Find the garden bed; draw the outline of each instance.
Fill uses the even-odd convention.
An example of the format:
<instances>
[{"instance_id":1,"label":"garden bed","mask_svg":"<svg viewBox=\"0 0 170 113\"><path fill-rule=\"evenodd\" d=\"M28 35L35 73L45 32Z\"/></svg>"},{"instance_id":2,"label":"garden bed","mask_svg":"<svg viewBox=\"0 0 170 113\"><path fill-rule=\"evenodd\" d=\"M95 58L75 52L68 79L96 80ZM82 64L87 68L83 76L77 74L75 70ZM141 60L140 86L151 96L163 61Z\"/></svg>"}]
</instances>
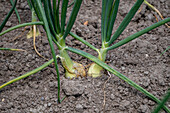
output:
<instances>
[{"instance_id":1,"label":"garden bed","mask_svg":"<svg viewBox=\"0 0 170 113\"><path fill-rule=\"evenodd\" d=\"M77 112L89 113L98 112L115 113L150 113L157 104L141 93L117 77L111 74L111 78L109 79L110 75L106 70L100 78L93 78L89 77L70 80L64 77L64 70L60 64L59 66L61 77L61 97L67 96L61 104L57 104L57 77L54 66L50 64L50 66L31 76L10 85L4 88L0 91L0 109L1 113L26 112L31 112L35 113L40 112L47 113L51 112L68 113ZM170 45L170 30L164 25L157 28L127 44L114 50L109 51L109 53L106 59L108 65L116 69L141 86L158 98L161 99L164 95L170 86L170 74L169 67L170 69L169 49L161 57L161 53ZM34 50L33 45L33 39L26 39L26 34L14 41L13 40L15 37L20 35L24 28L18 29L0 37L0 47L24 49L24 52L4 51L0 51L0 84L4 83L10 80L34 69L46 62L43 58L39 57ZM101 47L101 22L101 1L93 0L84 0L78 16L72 31L73 32L82 37L96 47L99 48ZM135 16L131 22L120 37L119 39L122 39L156 22L154 15L155 13L144 4L141 12ZM47 58L52 58L49 44L45 33L40 26L40 31L42 32L42 36L37 38L36 43L38 51ZM117 28L120 23L135 2L130 0L126 1L120 1L120 5L117 19L116 20L115 27ZM29 22L31 21L31 13L24 0L20 0L17 6L21 19L22 23ZM169 17L170 13L169 9L170 5L169 1L162 0L160 1L150 0L149 2L159 9L164 17ZM97 53L90 49L86 46L73 38L69 36L66 41L68 46L71 46L87 52L93 55L97 56ZM0 21L1 23L5 16L9 11L11 6L9 1L5 2L7 0L1 0L0 5ZM83 64L85 66L91 63L91 61L81 56L71 53L70 54L72 59ZM13 14L6 25L5 29L18 24L17 16ZM88 26L83 24L88 20ZM166 106L170 107L169 101ZM105 109L103 106L105 100ZM104 85L106 85L105 89L103 90ZM104 92L105 90L105 99L104 98ZM114 27L113 31L115 31ZM108 80L108 82L104 83Z\"/></svg>"}]
</instances>

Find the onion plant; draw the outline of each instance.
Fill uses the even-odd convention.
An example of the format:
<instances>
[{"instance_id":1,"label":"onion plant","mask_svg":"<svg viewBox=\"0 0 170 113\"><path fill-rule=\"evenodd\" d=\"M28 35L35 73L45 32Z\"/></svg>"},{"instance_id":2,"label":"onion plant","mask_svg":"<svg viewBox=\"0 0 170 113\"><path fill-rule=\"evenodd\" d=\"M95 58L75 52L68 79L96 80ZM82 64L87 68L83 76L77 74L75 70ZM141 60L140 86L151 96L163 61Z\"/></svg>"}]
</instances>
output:
<instances>
[{"instance_id":1,"label":"onion plant","mask_svg":"<svg viewBox=\"0 0 170 113\"><path fill-rule=\"evenodd\" d=\"M157 23L151 26L136 33L132 35L125 38L125 39L118 42L114 44L113 44L116 40L121 34L130 22L135 14L137 12L144 0L137 0L137 1L133 6L121 23L118 28L114 33L112 36L112 32L115 20L116 20L116 16L118 12L119 0L102 0L102 7L101 24L101 32L102 46L101 48L97 50L98 54L98 59L104 62L105 62L106 56L108 51L119 47L142 35L151 30L161 25L163 24L161 23L166 23L170 21L170 18L168 18L163 21ZM97 77L101 75L100 73L103 68L94 63L90 66L88 73L89 75L93 77Z\"/></svg>"},{"instance_id":2,"label":"onion plant","mask_svg":"<svg viewBox=\"0 0 170 113\"><path fill-rule=\"evenodd\" d=\"M143 93L150 98L156 102L160 104L161 102L160 100L143 88L116 70L105 64L106 56L108 51L114 49L123 45L153 29L166 23L170 22L170 18L167 18L152 25L116 43L112 45L112 44L120 35L129 23L137 11L141 4L142 4L143 0L138 0L131 9L116 31L111 37L112 31L118 10L119 4L119 0L102 0L102 20L101 31L102 47L99 49L95 47L80 37L70 31L74 23L80 7L82 0L75 0L73 8L68 22L65 28L66 19L66 15L68 4L68 0L63 0L61 10L61 19L58 18L60 17L59 12L60 0L56 1L56 0L28 0L32 5L40 21L41 22L36 22L26 23L15 26L0 33L0 36L10 31L20 27L31 25L43 25L44 28L47 35L53 57L53 58L41 66L27 73L9 81L1 85L0 88L1 89L6 86L19 80L29 76L41 70L46 67L54 61L57 74L58 82L58 101L61 102L60 97L60 79L58 67L56 58L60 58L63 65L66 71L66 77L71 78L75 77L79 75L84 76L85 72L82 65L74 61L72 61L67 52L68 51L78 54L87 58L94 62L89 69L88 73L93 77L100 76L100 70L104 69L112 73L118 77L125 81L130 85ZM81 50L66 46L65 40L68 34L98 52L98 58L92 55ZM53 42L57 45L60 54L56 56L54 51L54 47ZM170 113L170 110L163 104L163 109Z\"/></svg>"},{"instance_id":3,"label":"onion plant","mask_svg":"<svg viewBox=\"0 0 170 113\"><path fill-rule=\"evenodd\" d=\"M51 5L51 0L42 0L42 3L40 0L34 1L36 0L31 0L32 5L39 19L39 20L44 22L44 28L48 35L47 36L52 39L55 44L57 44L60 54L61 61L66 71L66 76L67 78L71 78L79 76L85 76L85 71L83 65L80 64L74 61L72 61L68 54L68 52L62 48L65 48L66 44L65 45L65 40L71 29L74 23L80 7L82 2L82 0L76 0L73 7L71 14L67 23L67 25L66 22L66 18L68 3L69 2L68 0L64 0L62 1L61 14L61 19L58 18L60 17L59 12L60 0L58 0L58 5L56 0L53 0ZM43 2L43 6L42 4ZM65 24L66 26L65 28Z\"/></svg>"}]
</instances>

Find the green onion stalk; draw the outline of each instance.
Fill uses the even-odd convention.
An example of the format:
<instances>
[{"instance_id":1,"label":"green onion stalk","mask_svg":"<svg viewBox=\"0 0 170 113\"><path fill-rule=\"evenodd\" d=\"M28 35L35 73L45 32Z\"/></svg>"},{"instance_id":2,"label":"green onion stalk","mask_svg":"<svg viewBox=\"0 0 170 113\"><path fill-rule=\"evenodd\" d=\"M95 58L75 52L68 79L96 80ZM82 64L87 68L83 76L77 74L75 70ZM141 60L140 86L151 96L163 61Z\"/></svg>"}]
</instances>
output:
<instances>
[{"instance_id":1,"label":"green onion stalk","mask_svg":"<svg viewBox=\"0 0 170 113\"><path fill-rule=\"evenodd\" d=\"M31 26L30 30L27 35L27 39L32 38L30 37L34 37L34 31L35 33L35 37L40 36L41 36L41 34L39 30L36 26L37 25L32 25L32 28ZM37 17L35 12L33 8L31 9L32 15L32 22L37 22Z\"/></svg>"},{"instance_id":2,"label":"green onion stalk","mask_svg":"<svg viewBox=\"0 0 170 113\"><path fill-rule=\"evenodd\" d=\"M69 79L81 76L82 77L86 75L85 70L83 65L72 60L69 55L67 51L66 49L65 51L66 46L65 41L63 38L63 36L59 36L60 39L59 40L57 46L58 44L58 48L60 53L60 57L62 64L66 71L66 75L65 73L66 78L71 78Z\"/></svg>"},{"instance_id":3,"label":"green onion stalk","mask_svg":"<svg viewBox=\"0 0 170 113\"><path fill-rule=\"evenodd\" d=\"M119 4L119 0L102 0L102 7L101 24L101 31L102 47L99 49L97 49L98 55L98 59L103 62L105 62L106 58L106 56L108 51L107 47L108 48L110 44L108 44L109 39L110 40L113 27L117 14ZM100 74L103 69L103 68L95 63L92 63L88 71L88 75L94 77L98 77L102 75Z\"/></svg>"}]
</instances>

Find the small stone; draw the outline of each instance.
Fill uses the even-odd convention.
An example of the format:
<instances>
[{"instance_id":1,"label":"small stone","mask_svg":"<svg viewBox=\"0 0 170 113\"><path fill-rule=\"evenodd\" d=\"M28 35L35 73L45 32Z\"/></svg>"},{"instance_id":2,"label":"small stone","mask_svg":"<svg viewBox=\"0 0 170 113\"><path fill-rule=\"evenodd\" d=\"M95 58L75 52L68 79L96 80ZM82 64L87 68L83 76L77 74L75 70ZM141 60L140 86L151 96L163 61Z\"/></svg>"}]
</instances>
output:
<instances>
[{"instance_id":1,"label":"small stone","mask_svg":"<svg viewBox=\"0 0 170 113\"><path fill-rule=\"evenodd\" d=\"M125 67L121 67L122 70L125 70Z\"/></svg>"},{"instance_id":2,"label":"small stone","mask_svg":"<svg viewBox=\"0 0 170 113\"><path fill-rule=\"evenodd\" d=\"M48 103L48 107L52 106L51 105L51 103Z\"/></svg>"},{"instance_id":3,"label":"small stone","mask_svg":"<svg viewBox=\"0 0 170 113\"><path fill-rule=\"evenodd\" d=\"M2 101L3 102L6 100L3 98Z\"/></svg>"},{"instance_id":4,"label":"small stone","mask_svg":"<svg viewBox=\"0 0 170 113\"><path fill-rule=\"evenodd\" d=\"M28 60L31 60L32 59L32 55L30 53L27 57Z\"/></svg>"},{"instance_id":5,"label":"small stone","mask_svg":"<svg viewBox=\"0 0 170 113\"><path fill-rule=\"evenodd\" d=\"M144 74L147 75L150 73L147 71L145 71Z\"/></svg>"},{"instance_id":6,"label":"small stone","mask_svg":"<svg viewBox=\"0 0 170 113\"><path fill-rule=\"evenodd\" d=\"M13 24L9 21L8 20L5 26L7 27L11 27L12 25Z\"/></svg>"},{"instance_id":7,"label":"small stone","mask_svg":"<svg viewBox=\"0 0 170 113\"><path fill-rule=\"evenodd\" d=\"M14 67L11 63L9 66L9 70L13 70L14 68Z\"/></svg>"},{"instance_id":8,"label":"small stone","mask_svg":"<svg viewBox=\"0 0 170 113\"><path fill-rule=\"evenodd\" d=\"M41 101L44 101L45 100L44 97L41 97Z\"/></svg>"},{"instance_id":9,"label":"small stone","mask_svg":"<svg viewBox=\"0 0 170 113\"><path fill-rule=\"evenodd\" d=\"M148 58L150 56L147 54L145 54L145 57Z\"/></svg>"},{"instance_id":10,"label":"small stone","mask_svg":"<svg viewBox=\"0 0 170 113\"><path fill-rule=\"evenodd\" d=\"M83 106L81 104L77 104L76 106L76 110L80 112L81 111L83 110Z\"/></svg>"},{"instance_id":11,"label":"small stone","mask_svg":"<svg viewBox=\"0 0 170 113\"><path fill-rule=\"evenodd\" d=\"M47 104L44 104L44 107L47 107Z\"/></svg>"},{"instance_id":12,"label":"small stone","mask_svg":"<svg viewBox=\"0 0 170 113\"><path fill-rule=\"evenodd\" d=\"M113 94L112 93L110 97L113 101L115 99L115 95Z\"/></svg>"}]
</instances>

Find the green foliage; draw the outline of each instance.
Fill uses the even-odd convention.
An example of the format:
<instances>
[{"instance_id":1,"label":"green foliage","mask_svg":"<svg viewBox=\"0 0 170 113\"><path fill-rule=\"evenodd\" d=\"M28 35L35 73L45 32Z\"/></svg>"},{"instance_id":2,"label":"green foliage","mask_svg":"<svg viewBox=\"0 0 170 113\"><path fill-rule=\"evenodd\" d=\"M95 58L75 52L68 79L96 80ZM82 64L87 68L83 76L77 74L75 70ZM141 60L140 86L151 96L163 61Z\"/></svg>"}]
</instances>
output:
<instances>
[{"instance_id":1,"label":"green foliage","mask_svg":"<svg viewBox=\"0 0 170 113\"><path fill-rule=\"evenodd\" d=\"M0 50L4 50L15 51L23 51L25 50L19 49L7 48L0 48Z\"/></svg>"},{"instance_id":2,"label":"green foliage","mask_svg":"<svg viewBox=\"0 0 170 113\"><path fill-rule=\"evenodd\" d=\"M130 22L133 17L140 7L143 2L143 0L137 0L137 1L133 6L126 16L123 20L122 22L114 34L111 38L109 42L108 41L108 45L112 44L120 35L124 30Z\"/></svg>"},{"instance_id":3,"label":"green foliage","mask_svg":"<svg viewBox=\"0 0 170 113\"><path fill-rule=\"evenodd\" d=\"M43 25L43 22L28 22L30 23L25 23L17 25L6 30L2 32L0 32L0 36L4 35L4 34L16 29L27 26L36 25Z\"/></svg>"},{"instance_id":4,"label":"green foliage","mask_svg":"<svg viewBox=\"0 0 170 113\"><path fill-rule=\"evenodd\" d=\"M0 32L1 32L5 25L8 20L12 14L16 6L17 2L17 0L15 0L13 7L11 9L4 20L3 21L0 26Z\"/></svg>"},{"instance_id":5,"label":"green foliage","mask_svg":"<svg viewBox=\"0 0 170 113\"><path fill-rule=\"evenodd\" d=\"M19 23L21 23L21 20L18 12L16 8L14 9L18 19ZM14 5L13 0L10 0L12 7Z\"/></svg>"},{"instance_id":6,"label":"green foliage","mask_svg":"<svg viewBox=\"0 0 170 113\"><path fill-rule=\"evenodd\" d=\"M169 89L166 94L162 100L154 110L152 113L159 113L160 111L168 100L170 99L170 89ZM169 113L170 113L170 110L169 112L167 111Z\"/></svg>"},{"instance_id":7,"label":"green foliage","mask_svg":"<svg viewBox=\"0 0 170 113\"><path fill-rule=\"evenodd\" d=\"M170 49L170 46L168 46L161 54L160 56L162 56L166 51Z\"/></svg>"}]
</instances>

